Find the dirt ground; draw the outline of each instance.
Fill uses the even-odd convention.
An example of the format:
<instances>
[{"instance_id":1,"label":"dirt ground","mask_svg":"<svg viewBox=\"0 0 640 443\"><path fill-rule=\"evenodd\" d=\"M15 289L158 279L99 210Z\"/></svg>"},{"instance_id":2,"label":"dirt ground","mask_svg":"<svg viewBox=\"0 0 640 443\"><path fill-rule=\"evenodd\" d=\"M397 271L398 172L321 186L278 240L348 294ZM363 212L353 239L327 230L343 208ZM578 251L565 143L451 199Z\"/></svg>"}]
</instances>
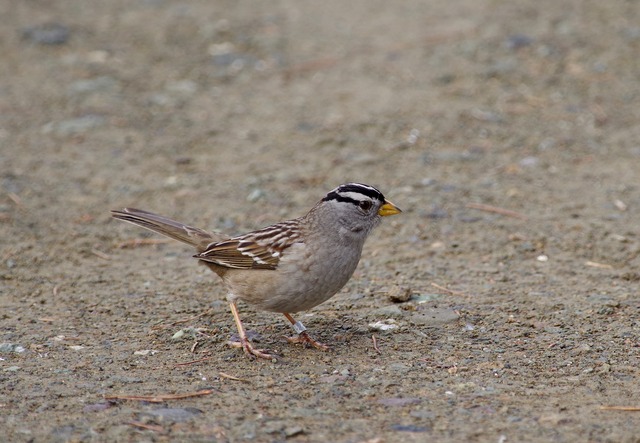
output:
<instances>
[{"instance_id":1,"label":"dirt ground","mask_svg":"<svg viewBox=\"0 0 640 443\"><path fill-rule=\"evenodd\" d=\"M5 441L394 442L398 441L557 442L640 442L640 87L640 8L635 1L476 0L305 2L35 0L0 2L0 409L0 426ZM237 234L302 214L329 190L345 181L360 181L377 186L405 212L384 221L367 244L359 269L342 292L300 318L317 338L332 345L329 353L290 344L282 338L292 332L282 316L241 306L242 317L260 346L280 353L278 361L252 361L226 343L236 330L217 276L195 263L190 249L110 218L110 208L141 207L202 227ZM107 400L108 396L158 396L160 403L130 399ZM409 296L403 303L390 300L392 294Z\"/></svg>"}]
</instances>

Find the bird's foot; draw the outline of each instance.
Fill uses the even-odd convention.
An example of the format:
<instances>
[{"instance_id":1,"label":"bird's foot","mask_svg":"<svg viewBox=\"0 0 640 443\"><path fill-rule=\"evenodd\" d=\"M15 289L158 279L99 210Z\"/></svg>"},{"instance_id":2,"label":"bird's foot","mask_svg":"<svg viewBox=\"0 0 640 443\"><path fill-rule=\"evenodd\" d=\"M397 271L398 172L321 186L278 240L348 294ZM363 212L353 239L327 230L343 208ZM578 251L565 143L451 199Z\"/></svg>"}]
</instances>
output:
<instances>
[{"instance_id":1,"label":"bird's foot","mask_svg":"<svg viewBox=\"0 0 640 443\"><path fill-rule=\"evenodd\" d=\"M248 357L252 358L256 357L271 360L277 357L273 354L269 354L265 349L258 349L254 348L252 344L248 339L245 338L238 341L230 340L228 343L231 347L242 348L244 352Z\"/></svg>"},{"instance_id":2,"label":"bird's foot","mask_svg":"<svg viewBox=\"0 0 640 443\"><path fill-rule=\"evenodd\" d=\"M329 346L314 339L305 331L299 333L297 337L285 337L289 343L297 343L305 345L310 345L318 349L325 351L329 350L330 348Z\"/></svg>"}]
</instances>

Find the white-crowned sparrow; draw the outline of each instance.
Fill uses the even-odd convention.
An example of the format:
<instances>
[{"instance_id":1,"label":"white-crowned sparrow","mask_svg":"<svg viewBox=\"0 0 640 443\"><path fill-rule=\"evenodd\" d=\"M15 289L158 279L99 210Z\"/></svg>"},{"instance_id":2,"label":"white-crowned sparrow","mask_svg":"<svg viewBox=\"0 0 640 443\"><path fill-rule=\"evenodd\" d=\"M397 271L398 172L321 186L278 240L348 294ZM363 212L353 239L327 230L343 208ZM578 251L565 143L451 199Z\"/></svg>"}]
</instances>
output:
<instances>
[{"instance_id":1,"label":"white-crowned sparrow","mask_svg":"<svg viewBox=\"0 0 640 443\"><path fill-rule=\"evenodd\" d=\"M260 309L283 313L298 334L292 341L306 343L325 350L327 346L314 340L307 334L304 326L289 314L311 308L329 299L345 285L357 267L365 240L382 217L399 213L400 209L390 202L375 187L357 183L346 183L332 190L304 216L272 225L237 237L227 238L145 211L129 208L111 211L114 218L132 223L196 247L198 253L194 256L221 277L228 291L227 298L238 329L241 344L246 354L264 358L273 358L269 353L253 347L240 320L236 302L242 300Z\"/></svg>"}]
</instances>

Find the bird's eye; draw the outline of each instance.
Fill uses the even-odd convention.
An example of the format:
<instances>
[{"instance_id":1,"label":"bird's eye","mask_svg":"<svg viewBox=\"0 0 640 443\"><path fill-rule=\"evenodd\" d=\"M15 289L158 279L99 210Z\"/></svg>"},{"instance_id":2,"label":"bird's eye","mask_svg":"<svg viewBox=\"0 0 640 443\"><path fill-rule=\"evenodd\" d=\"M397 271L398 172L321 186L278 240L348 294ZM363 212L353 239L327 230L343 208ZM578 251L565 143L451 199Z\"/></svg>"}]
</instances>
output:
<instances>
[{"instance_id":1,"label":"bird's eye","mask_svg":"<svg viewBox=\"0 0 640 443\"><path fill-rule=\"evenodd\" d=\"M369 211L373 205L371 201L367 200L360 202L359 205L360 208L365 211Z\"/></svg>"}]
</instances>

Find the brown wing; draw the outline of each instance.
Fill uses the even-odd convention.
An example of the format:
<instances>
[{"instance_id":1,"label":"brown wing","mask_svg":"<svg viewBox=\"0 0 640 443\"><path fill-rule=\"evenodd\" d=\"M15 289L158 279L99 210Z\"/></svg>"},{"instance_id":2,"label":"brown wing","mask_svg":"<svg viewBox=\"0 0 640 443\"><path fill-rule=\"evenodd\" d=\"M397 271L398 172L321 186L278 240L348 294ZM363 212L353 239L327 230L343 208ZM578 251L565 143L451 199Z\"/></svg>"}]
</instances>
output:
<instances>
[{"instance_id":1,"label":"brown wing","mask_svg":"<svg viewBox=\"0 0 640 443\"><path fill-rule=\"evenodd\" d=\"M299 230L297 221L290 221L277 224L245 235L220 242L212 243L201 253L194 256L195 258L222 266L237 269L276 269L285 250L295 243L300 242Z\"/></svg>"}]
</instances>

